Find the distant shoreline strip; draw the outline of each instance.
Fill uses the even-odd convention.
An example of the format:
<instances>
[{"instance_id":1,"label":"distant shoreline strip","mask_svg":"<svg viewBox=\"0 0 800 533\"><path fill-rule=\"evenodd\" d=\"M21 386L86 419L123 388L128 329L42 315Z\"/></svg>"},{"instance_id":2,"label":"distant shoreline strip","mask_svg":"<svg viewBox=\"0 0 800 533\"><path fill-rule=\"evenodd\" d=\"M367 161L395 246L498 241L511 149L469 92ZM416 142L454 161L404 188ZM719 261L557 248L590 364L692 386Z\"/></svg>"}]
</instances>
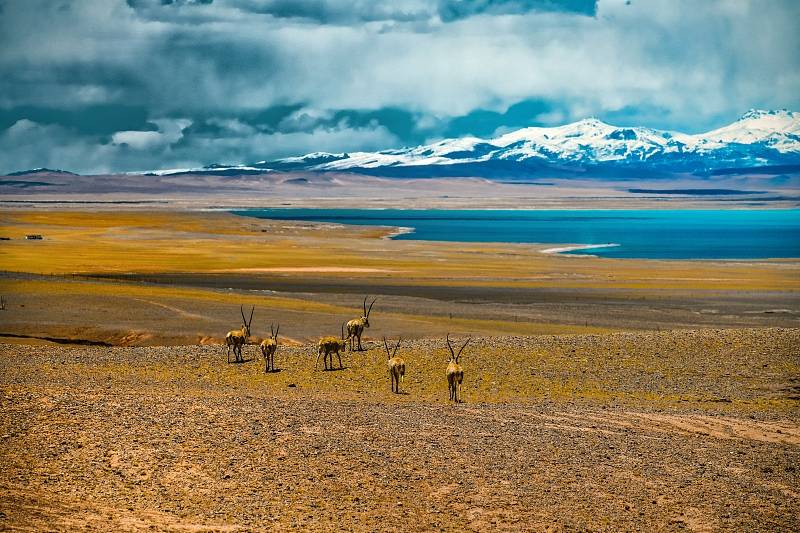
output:
<instances>
[{"instance_id":1,"label":"distant shoreline strip","mask_svg":"<svg viewBox=\"0 0 800 533\"><path fill-rule=\"evenodd\" d=\"M607 248L621 246L617 243L608 243L604 244L597 244L575 245L560 247L548 248L540 251L541 253L550 255L555 254L562 254L574 251ZM576 254L570 254L577 257L590 255L588 254L582 255Z\"/></svg>"},{"instance_id":2,"label":"distant shoreline strip","mask_svg":"<svg viewBox=\"0 0 800 533\"><path fill-rule=\"evenodd\" d=\"M406 234L411 234L415 232L415 228L411 227L392 227L395 228L382 238L392 240L399 236Z\"/></svg>"}]
</instances>

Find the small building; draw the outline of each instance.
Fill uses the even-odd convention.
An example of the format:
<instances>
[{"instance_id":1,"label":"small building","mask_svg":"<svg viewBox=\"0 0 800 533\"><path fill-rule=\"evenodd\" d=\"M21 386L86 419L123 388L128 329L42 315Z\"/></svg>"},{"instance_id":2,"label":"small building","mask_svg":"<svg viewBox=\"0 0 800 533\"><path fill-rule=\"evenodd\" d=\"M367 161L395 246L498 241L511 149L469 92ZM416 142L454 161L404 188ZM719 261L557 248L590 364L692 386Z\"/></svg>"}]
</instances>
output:
<instances>
[{"instance_id":1,"label":"small building","mask_svg":"<svg viewBox=\"0 0 800 533\"><path fill-rule=\"evenodd\" d=\"M42 240L43 238L41 234L31 234L24 237L28 240Z\"/></svg>"}]
</instances>

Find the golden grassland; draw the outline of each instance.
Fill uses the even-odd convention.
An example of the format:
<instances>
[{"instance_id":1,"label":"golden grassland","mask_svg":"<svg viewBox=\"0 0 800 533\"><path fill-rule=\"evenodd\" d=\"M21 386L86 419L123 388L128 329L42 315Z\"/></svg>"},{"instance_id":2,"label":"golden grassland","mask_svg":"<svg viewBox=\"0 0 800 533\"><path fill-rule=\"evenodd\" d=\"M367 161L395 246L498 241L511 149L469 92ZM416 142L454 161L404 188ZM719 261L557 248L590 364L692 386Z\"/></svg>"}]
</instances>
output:
<instances>
[{"instance_id":1,"label":"golden grassland","mask_svg":"<svg viewBox=\"0 0 800 533\"><path fill-rule=\"evenodd\" d=\"M432 295L439 288L601 289L632 301L646 297L657 308L660 300L680 293L690 298L705 291L747 291L789 294L800 291L800 262L788 260L741 262L618 260L541 254L542 245L394 241L386 238L393 228L271 221L242 217L219 211L89 211L59 210L0 210L0 235L13 240L0 241L0 270L21 274L0 276L0 293L16 302L20 312L0 315L0 332L24 336L5 338L11 342L35 342L43 337L93 340L117 345L218 343L226 331L237 325L239 304L258 307L258 322L280 317L287 343L306 343L322 333L338 331L341 320L354 314L357 298L279 296L273 293L225 289L225 275L290 281L313 292L317 282L354 284L366 293L383 285L420 287ZM446 331L522 335L597 333L644 327L621 321L592 321L591 317L563 315L558 318L537 311L519 320L506 311L489 313L461 303L455 314L442 308L433 313L422 301L381 309L381 331L415 337L441 335ZM216 278L216 288L145 283L128 280L102 280L85 276L163 275L188 273ZM25 234L43 234L44 240L26 241ZM264 332L257 326L254 337Z\"/></svg>"},{"instance_id":2,"label":"golden grassland","mask_svg":"<svg viewBox=\"0 0 800 533\"><path fill-rule=\"evenodd\" d=\"M391 232L388 228L352 227L257 220L221 212L141 211L7 210L0 212L0 235L13 238L0 244L0 269L8 271L48 274L92 273L97 274L195 272L199 273L252 272L262 269L301 279L305 276L348 279L357 274L360 279L423 286L528 287L771 291L800 291L800 261L784 260L739 262L618 260L587 257L568 257L541 254L541 246L530 245L394 241L383 238ZM28 241L21 239L32 232L44 235L43 241Z\"/></svg>"}]
</instances>

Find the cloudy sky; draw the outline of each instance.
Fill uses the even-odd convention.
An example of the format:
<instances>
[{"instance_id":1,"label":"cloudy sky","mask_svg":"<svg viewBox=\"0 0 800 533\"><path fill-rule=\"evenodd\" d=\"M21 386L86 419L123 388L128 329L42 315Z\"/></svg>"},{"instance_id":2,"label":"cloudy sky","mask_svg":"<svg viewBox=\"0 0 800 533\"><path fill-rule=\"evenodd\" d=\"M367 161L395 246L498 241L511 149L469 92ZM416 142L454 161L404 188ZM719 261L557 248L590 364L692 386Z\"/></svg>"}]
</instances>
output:
<instances>
[{"instance_id":1,"label":"cloudy sky","mask_svg":"<svg viewBox=\"0 0 800 533\"><path fill-rule=\"evenodd\" d=\"M446 137L469 135L487 136L528 125L555 125L592 116L620 125L641 125L695 133L730 123L750 108L800 108L800 2L773 0L331 0L0 0L0 172L45 166L83 172L128 171L248 162L316 151L356 151L413 145Z\"/></svg>"}]
</instances>

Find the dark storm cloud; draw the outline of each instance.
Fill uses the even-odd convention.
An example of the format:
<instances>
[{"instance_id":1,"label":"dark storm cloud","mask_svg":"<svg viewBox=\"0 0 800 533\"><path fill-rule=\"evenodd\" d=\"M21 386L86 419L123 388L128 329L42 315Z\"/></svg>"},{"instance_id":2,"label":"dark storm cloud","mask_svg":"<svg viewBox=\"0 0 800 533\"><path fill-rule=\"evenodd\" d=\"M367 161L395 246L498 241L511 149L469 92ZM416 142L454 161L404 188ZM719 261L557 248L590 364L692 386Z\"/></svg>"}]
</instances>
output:
<instances>
[{"instance_id":1,"label":"dark storm cloud","mask_svg":"<svg viewBox=\"0 0 800 533\"><path fill-rule=\"evenodd\" d=\"M143 9L161 6L171 6L178 7L182 6L203 5L212 4L214 0L125 0L128 6L135 9Z\"/></svg>"},{"instance_id":2,"label":"dark storm cloud","mask_svg":"<svg viewBox=\"0 0 800 533\"><path fill-rule=\"evenodd\" d=\"M277 18L312 20L324 24L351 24L363 22L385 21L389 20L405 22L427 19L431 16L431 9L425 2L419 1L398 0L394 1L386 0L365 0L350 2L344 2L333 0L229 0L230 4L244 11L262 14L267 14Z\"/></svg>"},{"instance_id":3,"label":"dark storm cloud","mask_svg":"<svg viewBox=\"0 0 800 533\"><path fill-rule=\"evenodd\" d=\"M133 106L114 104L88 106L75 109L63 109L32 106L23 106L5 109L0 108L0 130L4 130L21 120L26 119L42 125L57 125L73 131L78 134L93 135L109 135L117 131L128 130L157 131L157 127L148 120L149 113L147 108L143 106Z\"/></svg>"},{"instance_id":4,"label":"dark storm cloud","mask_svg":"<svg viewBox=\"0 0 800 533\"><path fill-rule=\"evenodd\" d=\"M438 11L443 21L448 22L480 14L497 15L515 15L533 12L558 12L592 16L596 15L597 5L596 0L444 0L440 2Z\"/></svg>"},{"instance_id":5,"label":"dark storm cloud","mask_svg":"<svg viewBox=\"0 0 800 533\"><path fill-rule=\"evenodd\" d=\"M192 124L184 132L186 136L201 135L216 137L233 134L230 127L226 128L220 124L233 125L233 121L241 127L250 127L254 131L266 134L291 134L317 130L358 129L371 129L382 128L404 143L422 143L431 132L418 127L419 117L407 110L392 108L385 108L374 110L365 110L345 109L319 114L307 112L305 104L277 105L276 106L253 112L246 112L224 117L219 116L197 117Z\"/></svg>"},{"instance_id":6,"label":"dark storm cloud","mask_svg":"<svg viewBox=\"0 0 800 533\"><path fill-rule=\"evenodd\" d=\"M558 12L593 16L596 12L596 0L441 0L437 1L415 0L357 0L353 1L333 0L217 0L215 5L221 8L233 8L246 13L265 15L281 19L298 19L324 24L356 24L370 22L391 21L400 23L438 20L450 22L481 14L496 15L515 15L533 12ZM126 0L129 6L144 16L161 19L179 16L192 17L203 16L197 10L193 11L187 7L212 4L214 0Z\"/></svg>"},{"instance_id":7,"label":"dark storm cloud","mask_svg":"<svg viewBox=\"0 0 800 533\"><path fill-rule=\"evenodd\" d=\"M465 115L451 118L443 134L447 137L455 137L466 134L482 137L490 136L501 128L510 129L531 126L546 126L557 125L566 114L566 110L555 103L536 99L538 100L525 100L511 105L503 112L499 112L481 109L475 110Z\"/></svg>"}]
</instances>

